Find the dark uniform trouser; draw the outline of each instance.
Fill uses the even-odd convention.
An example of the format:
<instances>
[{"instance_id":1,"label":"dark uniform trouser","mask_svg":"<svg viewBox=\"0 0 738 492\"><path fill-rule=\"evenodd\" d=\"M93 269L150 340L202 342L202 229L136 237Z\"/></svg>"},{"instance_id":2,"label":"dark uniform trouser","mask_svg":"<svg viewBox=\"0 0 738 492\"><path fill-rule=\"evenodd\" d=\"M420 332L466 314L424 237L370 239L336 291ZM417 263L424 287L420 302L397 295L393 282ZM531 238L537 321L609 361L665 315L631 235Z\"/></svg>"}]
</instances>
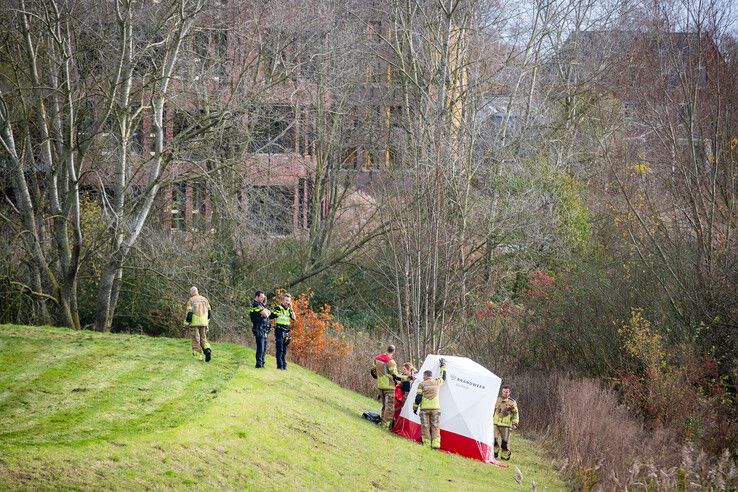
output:
<instances>
[{"instance_id":1,"label":"dark uniform trouser","mask_svg":"<svg viewBox=\"0 0 738 492\"><path fill-rule=\"evenodd\" d=\"M252 329L252 333L254 334L256 342L256 368L264 367L265 361L265 356L267 349L268 334L263 330Z\"/></svg>"},{"instance_id":2,"label":"dark uniform trouser","mask_svg":"<svg viewBox=\"0 0 738 492\"><path fill-rule=\"evenodd\" d=\"M388 423L392 421L394 417L395 391L393 388L392 390L386 389L379 389L380 396L382 403L382 409L381 414L383 423Z\"/></svg>"},{"instance_id":3,"label":"dark uniform trouser","mask_svg":"<svg viewBox=\"0 0 738 492\"><path fill-rule=\"evenodd\" d=\"M276 358L277 362L277 367L282 369L286 369L286 357L287 347L284 342L285 336L289 334L289 330L284 330L278 327L277 327L275 331Z\"/></svg>"},{"instance_id":4,"label":"dark uniform trouser","mask_svg":"<svg viewBox=\"0 0 738 492\"><path fill-rule=\"evenodd\" d=\"M423 444L429 444L434 448L440 448L440 444L441 440L440 435L440 410L420 410L421 431L422 435Z\"/></svg>"}]
</instances>

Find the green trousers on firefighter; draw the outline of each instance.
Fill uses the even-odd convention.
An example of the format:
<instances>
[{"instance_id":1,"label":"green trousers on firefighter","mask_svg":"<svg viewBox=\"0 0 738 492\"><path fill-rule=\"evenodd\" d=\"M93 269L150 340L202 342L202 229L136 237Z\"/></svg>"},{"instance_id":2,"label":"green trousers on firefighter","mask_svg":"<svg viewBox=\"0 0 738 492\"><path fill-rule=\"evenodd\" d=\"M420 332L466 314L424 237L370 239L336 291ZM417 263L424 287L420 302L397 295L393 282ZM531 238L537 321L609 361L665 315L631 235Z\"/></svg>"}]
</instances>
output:
<instances>
[{"instance_id":1,"label":"green trousers on firefighter","mask_svg":"<svg viewBox=\"0 0 738 492\"><path fill-rule=\"evenodd\" d=\"M440 430L440 410L436 409L431 409L429 410L420 410L419 417L420 417L421 427L422 441L424 445L430 444L431 448L437 449L440 448L441 443Z\"/></svg>"}]
</instances>

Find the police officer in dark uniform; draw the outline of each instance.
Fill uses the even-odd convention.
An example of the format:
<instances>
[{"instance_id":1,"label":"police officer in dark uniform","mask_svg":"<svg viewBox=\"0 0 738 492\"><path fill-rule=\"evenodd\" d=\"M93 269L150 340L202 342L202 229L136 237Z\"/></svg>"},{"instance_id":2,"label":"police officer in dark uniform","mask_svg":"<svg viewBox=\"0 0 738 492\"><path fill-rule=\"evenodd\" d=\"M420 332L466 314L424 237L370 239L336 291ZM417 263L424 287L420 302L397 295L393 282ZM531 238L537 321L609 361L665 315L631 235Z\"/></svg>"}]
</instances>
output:
<instances>
[{"instance_id":1,"label":"police officer in dark uniform","mask_svg":"<svg viewBox=\"0 0 738 492\"><path fill-rule=\"evenodd\" d=\"M275 339L276 349L277 369L286 370L286 354L290 339L290 322L296 318L292 307L292 300L291 295L286 293L282 298L282 302L269 316L270 319L275 319Z\"/></svg>"},{"instance_id":2,"label":"police officer in dark uniform","mask_svg":"<svg viewBox=\"0 0 738 492\"><path fill-rule=\"evenodd\" d=\"M261 291L256 291L250 310L250 318L253 325L252 329L256 342L256 368L263 368L264 366L267 347L268 334L271 328L270 321L271 312L266 308L265 304L267 300L267 296Z\"/></svg>"}]
</instances>

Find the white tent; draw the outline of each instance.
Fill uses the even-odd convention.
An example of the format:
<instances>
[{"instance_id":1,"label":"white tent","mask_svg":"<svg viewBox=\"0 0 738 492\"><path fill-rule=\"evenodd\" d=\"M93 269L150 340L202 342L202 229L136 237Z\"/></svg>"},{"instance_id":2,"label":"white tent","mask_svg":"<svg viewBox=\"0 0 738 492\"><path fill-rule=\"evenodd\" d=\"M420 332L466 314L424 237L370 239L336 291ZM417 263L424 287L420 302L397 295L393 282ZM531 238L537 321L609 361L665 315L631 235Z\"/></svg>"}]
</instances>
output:
<instances>
[{"instance_id":1,"label":"white tent","mask_svg":"<svg viewBox=\"0 0 738 492\"><path fill-rule=\"evenodd\" d=\"M442 355L428 355L419 371L416 380L413 384L393 430L396 433L417 441L421 440L420 420L412 408L417 388L425 370L432 370L434 377L440 376L440 359L444 358L446 362L446 380L440 390L441 412L441 449L483 461L495 462L492 451L493 441L493 432L492 419L497 396L500 389L501 379L489 370L468 358Z\"/></svg>"}]
</instances>

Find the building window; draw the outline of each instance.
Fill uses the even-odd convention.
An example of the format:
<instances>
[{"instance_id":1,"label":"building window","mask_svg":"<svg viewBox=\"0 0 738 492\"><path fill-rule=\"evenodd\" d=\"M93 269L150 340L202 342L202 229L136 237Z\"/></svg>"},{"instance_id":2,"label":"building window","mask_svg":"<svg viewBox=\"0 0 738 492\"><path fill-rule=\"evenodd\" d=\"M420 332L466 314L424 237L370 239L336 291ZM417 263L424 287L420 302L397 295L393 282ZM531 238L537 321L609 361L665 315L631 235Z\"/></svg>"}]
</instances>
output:
<instances>
[{"instance_id":1,"label":"building window","mask_svg":"<svg viewBox=\"0 0 738 492\"><path fill-rule=\"evenodd\" d=\"M235 116L233 120L239 122L235 124L226 123L219 135L214 140L213 147L218 156L222 159L228 161L241 161L244 151L244 143L247 139L247 134L246 129L242 127L240 123L243 119L239 116Z\"/></svg>"},{"instance_id":2,"label":"building window","mask_svg":"<svg viewBox=\"0 0 738 492\"><path fill-rule=\"evenodd\" d=\"M172 198L171 207L171 230L185 230L186 226L185 218L186 202L186 183L183 182L172 185L172 190L171 194Z\"/></svg>"},{"instance_id":3,"label":"building window","mask_svg":"<svg viewBox=\"0 0 738 492\"><path fill-rule=\"evenodd\" d=\"M319 74L319 67L317 61L317 57L308 56L307 58L303 60L300 64L300 72L303 79L310 81L316 81Z\"/></svg>"},{"instance_id":4,"label":"building window","mask_svg":"<svg viewBox=\"0 0 738 492\"><path fill-rule=\"evenodd\" d=\"M280 81L287 77L287 49L284 45L285 41L279 32L275 31L268 34L260 50L260 64L265 81L269 82Z\"/></svg>"},{"instance_id":5,"label":"building window","mask_svg":"<svg viewBox=\"0 0 738 492\"><path fill-rule=\"evenodd\" d=\"M282 186L258 186L250 189L248 195L249 214L247 219L251 227L258 231L278 235L289 235L293 229L294 193L294 188Z\"/></svg>"},{"instance_id":6,"label":"building window","mask_svg":"<svg viewBox=\"0 0 738 492\"><path fill-rule=\"evenodd\" d=\"M304 178L299 178L298 183L298 221L302 227L307 228L311 227L312 209L310 202L310 184L308 180Z\"/></svg>"},{"instance_id":7,"label":"building window","mask_svg":"<svg viewBox=\"0 0 738 492\"><path fill-rule=\"evenodd\" d=\"M390 106L390 116L391 126L394 128L398 128L402 127L402 106Z\"/></svg>"},{"instance_id":8,"label":"building window","mask_svg":"<svg viewBox=\"0 0 738 492\"><path fill-rule=\"evenodd\" d=\"M201 160L205 159L209 149L210 140L206 137L206 125L208 120L208 116L206 112L202 110L198 111L192 111L174 110L172 118L172 138L178 140L177 144L174 149L178 157L188 160Z\"/></svg>"},{"instance_id":9,"label":"building window","mask_svg":"<svg viewBox=\"0 0 738 492\"><path fill-rule=\"evenodd\" d=\"M300 126L301 134L298 139L300 154L312 156L314 151L314 146L316 138L315 123L315 114L313 108L306 108L301 114L301 124Z\"/></svg>"},{"instance_id":10,"label":"building window","mask_svg":"<svg viewBox=\"0 0 738 492\"><path fill-rule=\"evenodd\" d=\"M249 117L250 137L249 152L258 153L288 153L294 151L295 137L295 109L287 105L274 105L257 108L251 111Z\"/></svg>"},{"instance_id":11,"label":"building window","mask_svg":"<svg viewBox=\"0 0 738 492\"><path fill-rule=\"evenodd\" d=\"M381 41L382 37L382 22L378 20L373 20L368 22L367 31L367 39L371 41L377 42Z\"/></svg>"},{"instance_id":12,"label":"building window","mask_svg":"<svg viewBox=\"0 0 738 492\"><path fill-rule=\"evenodd\" d=\"M708 76L706 68L701 64L700 63L697 67L697 81L699 85L705 85L708 81Z\"/></svg>"},{"instance_id":13,"label":"building window","mask_svg":"<svg viewBox=\"0 0 738 492\"><path fill-rule=\"evenodd\" d=\"M343 155L341 159L341 164L343 168L350 169L355 169L358 164L358 151L356 147L349 147L344 150Z\"/></svg>"},{"instance_id":14,"label":"building window","mask_svg":"<svg viewBox=\"0 0 738 492\"><path fill-rule=\"evenodd\" d=\"M172 133L173 138L175 138L179 135L183 133L189 128L191 124L189 115L185 112L177 110L174 111L172 127L173 128Z\"/></svg>"},{"instance_id":15,"label":"building window","mask_svg":"<svg viewBox=\"0 0 738 492\"><path fill-rule=\"evenodd\" d=\"M364 152L364 160L362 163L362 167L365 169L378 168L384 161L384 150L379 151L375 149L366 149Z\"/></svg>"},{"instance_id":16,"label":"building window","mask_svg":"<svg viewBox=\"0 0 738 492\"><path fill-rule=\"evenodd\" d=\"M226 64L228 55L227 51L228 43L227 31L223 30L219 30L215 32L215 39L214 41L215 49L216 75L222 77L226 75Z\"/></svg>"},{"instance_id":17,"label":"building window","mask_svg":"<svg viewBox=\"0 0 738 492\"><path fill-rule=\"evenodd\" d=\"M353 130L357 130L371 138L378 129L386 129L388 116L386 107L378 104L370 104L359 109L360 117L355 122Z\"/></svg>"},{"instance_id":18,"label":"building window","mask_svg":"<svg viewBox=\"0 0 738 492\"><path fill-rule=\"evenodd\" d=\"M209 32L202 30L195 31L192 39L194 59L196 66L200 68L205 67L209 58Z\"/></svg>"},{"instance_id":19,"label":"building window","mask_svg":"<svg viewBox=\"0 0 738 492\"><path fill-rule=\"evenodd\" d=\"M401 80L403 73L401 67L400 67L394 63L389 63L390 77L390 82L395 83Z\"/></svg>"},{"instance_id":20,"label":"building window","mask_svg":"<svg viewBox=\"0 0 738 492\"><path fill-rule=\"evenodd\" d=\"M143 119L140 115L132 121L133 127L130 140L131 144L131 148L133 152L139 154L143 153L144 145L144 140Z\"/></svg>"},{"instance_id":21,"label":"building window","mask_svg":"<svg viewBox=\"0 0 738 492\"><path fill-rule=\"evenodd\" d=\"M193 184L192 193L192 199L193 203L192 210L192 221L193 229L197 231L203 231L206 227L206 208L205 204L206 194L206 186L204 181L198 181Z\"/></svg>"},{"instance_id":22,"label":"building window","mask_svg":"<svg viewBox=\"0 0 738 492\"><path fill-rule=\"evenodd\" d=\"M369 68L370 72L369 81L375 83L383 83L388 82L388 67L387 62L377 56Z\"/></svg>"},{"instance_id":23,"label":"building window","mask_svg":"<svg viewBox=\"0 0 738 492\"><path fill-rule=\"evenodd\" d=\"M636 114L636 107L633 103L625 101L622 104L622 111L623 119L626 124L633 124Z\"/></svg>"}]
</instances>

